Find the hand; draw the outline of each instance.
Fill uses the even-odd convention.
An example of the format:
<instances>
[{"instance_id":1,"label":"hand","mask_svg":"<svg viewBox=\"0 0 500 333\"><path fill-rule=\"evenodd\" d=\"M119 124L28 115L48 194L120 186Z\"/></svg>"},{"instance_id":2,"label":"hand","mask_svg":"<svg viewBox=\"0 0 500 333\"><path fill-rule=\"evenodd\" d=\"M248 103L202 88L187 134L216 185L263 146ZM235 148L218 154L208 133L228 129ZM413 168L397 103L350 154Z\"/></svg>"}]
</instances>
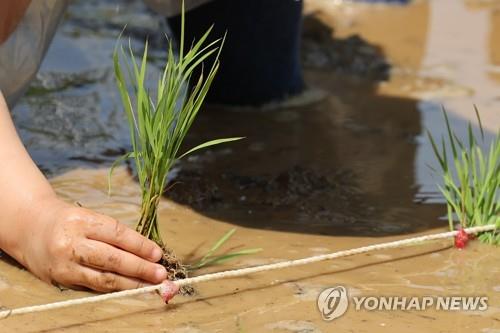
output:
<instances>
[{"instance_id":1,"label":"hand","mask_svg":"<svg viewBox=\"0 0 500 333\"><path fill-rule=\"evenodd\" d=\"M165 267L154 263L161 259L162 251L158 245L126 226L111 218L83 208L72 206L53 197L48 200L37 203L38 208L30 209L31 213L25 218L32 219L27 223L22 223L28 227L25 231L26 237L21 241L22 259L22 264L44 281L70 287L85 287L98 291L104 292L136 288L152 283L159 283L166 279L167 273Z\"/></svg>"},{"instance_id":2,"label":"hand","mask_svg":"<svg viewBox=\"0 0 500 333\"><path fill-rule=\"evenodd\" d=\"M154 263L162 257L161 249L154 243L111 218L65 203L57 198L50 184L31 159L18 136L3 96L0 90L0 249L10 255L44 281L72 287L86 287L99 291L112 291L139 287L147 283L159 283L167 277L165 268Z\"/></svg>"}]
</instances>

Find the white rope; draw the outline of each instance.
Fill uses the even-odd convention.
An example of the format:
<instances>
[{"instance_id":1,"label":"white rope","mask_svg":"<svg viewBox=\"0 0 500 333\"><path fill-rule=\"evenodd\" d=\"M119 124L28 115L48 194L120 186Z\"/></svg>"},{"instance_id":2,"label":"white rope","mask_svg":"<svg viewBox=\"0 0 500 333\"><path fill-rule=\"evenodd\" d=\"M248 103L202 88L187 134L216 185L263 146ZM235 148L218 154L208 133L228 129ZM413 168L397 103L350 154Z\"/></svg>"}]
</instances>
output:
<instances>
[{"instance_id":1,"label":"white rope","mask_svg":"<svg viewBox=\"0 0 500 333\"><path fill-rule=\"evenodd\" d=\"M451 231L442 233L427 235L395 241L378 244L347 250L300 259L258 266L213 273L185 279L173 281L178 287L209 281L242 276L255 273L309 264L332 259L360 254L378 250L396 248L432 240L444 239L454 237L459 231ZM68 307L76 305L100 302L118 298L127 297L151 292L160 291L164 284L159 284L151 286L117 292L82 298L63 301L40 305L30 306L7 310L0 311L0 320L11 316L38 312ZM482 232L497 230L494 224L463 229L468 234L474 234Z\"/></svg>"}]
</instances>

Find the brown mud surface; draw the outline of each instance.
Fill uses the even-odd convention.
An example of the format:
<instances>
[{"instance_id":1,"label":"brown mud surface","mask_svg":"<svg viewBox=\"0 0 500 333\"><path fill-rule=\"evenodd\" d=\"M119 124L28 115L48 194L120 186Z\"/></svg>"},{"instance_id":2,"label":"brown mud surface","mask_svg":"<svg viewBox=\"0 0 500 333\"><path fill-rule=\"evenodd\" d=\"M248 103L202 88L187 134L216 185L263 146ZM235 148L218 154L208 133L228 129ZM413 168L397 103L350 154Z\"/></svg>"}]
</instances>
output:
<instances>
[{"instance_id":1,"label":"brown mud surface","mask_svg":"<svg viewBox=\"0 0 500 333\"><path fill-rule=\"evenodd\" d=\"M237 232L224 249L259 247L264 251L194 273L199 274L326 253L446 230L445 209L435 187L436 178L426 165L434 163L431 148L425 136L426 127L438 135L444 131L441 104L448 109L452 124L464 136L466 120L474 120L473 102L480 108L488 141L500 126L500 3L496 1L468 1L456 0L416 1L406 6L373 6L329 0L307 0L303 59L310 90L322 91L323 98L309 105L269 110L228 111L209 107L201 113L187 140L187 147L211 138L243 135L247 139L208 150L187 158L172 172L172 187L161 202L159 216L165 241L185 263L192 263L229 229L237 226ZM473 242L463 252L453 248L450 240L350 257L344 259L196 285L196 296L178 296L166 306L157 295L148 295L0 320L0 332L170 332L179 333L222 332L467 332L500 333L500 249ZM14 112L15 120L31 153L47 174L60 196L133 225L139 214L140 191L128 168L118 169L113 179L113 197L107 197L107 169L111 161L127 148L127 133L113 83L110 58L115 39L124 23L128 23L136 42L158 30L158 24L136 1L74 1L31 91ZM384 295L421 296L479 295L489 297L487 311L356 311L352 303L346 314L330 323L322 320L315 301L322 288L344 285L351 295L372 296ZM0 305L11 308L88 296L91 292L60 290L44 283L6 259L0 261ZM161 57L159 41L151 63Z\"/></svg>"}]
</instances>

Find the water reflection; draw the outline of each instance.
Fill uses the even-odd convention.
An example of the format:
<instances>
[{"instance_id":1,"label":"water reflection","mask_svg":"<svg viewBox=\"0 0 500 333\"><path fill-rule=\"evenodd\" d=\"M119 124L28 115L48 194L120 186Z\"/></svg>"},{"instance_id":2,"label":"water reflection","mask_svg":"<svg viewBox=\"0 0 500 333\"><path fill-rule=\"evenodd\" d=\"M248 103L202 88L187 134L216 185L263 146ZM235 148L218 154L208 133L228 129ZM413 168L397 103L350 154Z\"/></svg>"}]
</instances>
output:
<instances>
[{"instance_id":1,"label":"water reflection","mask_svg":"<svg viewBox=\"0 0 500 333\"><path fill-rule=\"evenodd\" d=\"M429 1L431 16L429 23L429 32L426 44L426 50L420 75L441 80L442 85L433 91L426 91L419 105L422 124L438 138L445 133L444 119L441 113L442 106L448 111L453 126L458 136L463 139L467 138L467 122L473 122L474 131L478 132L478 125L472 105L478 106L486 133L484 145L488 146L500 128L500 114L499 85L491 74L491 63L495 62L495 49L499 46L493 41L499 27L495 22L495 13L499 9L489 8L471 9L463 1ZM440 181L429 170L428 165L436 165L429 142L423 133L419 138L420 144L417 153L416 166L417 182L420 187L419 196L434 200L441 197L436 193L435 183Z\"/></svg>"}]
</instances>

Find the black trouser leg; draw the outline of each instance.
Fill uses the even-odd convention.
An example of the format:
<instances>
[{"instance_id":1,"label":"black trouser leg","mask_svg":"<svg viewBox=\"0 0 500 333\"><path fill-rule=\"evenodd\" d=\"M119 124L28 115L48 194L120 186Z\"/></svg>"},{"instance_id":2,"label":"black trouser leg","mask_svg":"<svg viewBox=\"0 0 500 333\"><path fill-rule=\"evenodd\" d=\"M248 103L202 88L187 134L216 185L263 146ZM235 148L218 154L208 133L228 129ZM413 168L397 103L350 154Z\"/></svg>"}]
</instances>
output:
<instances>
[{"instance_id":1,"label":"black trouser leg","mask_svg":"<svg viewBox=\"0 0 500 333\"><path fill-rule=\"evenodd\" d=\"M304 86L300 64L299 54L301 27L302 1L290 0L215 0L186 13L185 47L189 48L192 41L201 37L213 23L214 27L209 41L223 36L227 30L227 37L221 56L221 67L207 98L209 103L236 105L259 105L299 93L303 90ZM166 19L176 37L179 37L181 20L180 15Z\"/></svg>"}]
</instances>

